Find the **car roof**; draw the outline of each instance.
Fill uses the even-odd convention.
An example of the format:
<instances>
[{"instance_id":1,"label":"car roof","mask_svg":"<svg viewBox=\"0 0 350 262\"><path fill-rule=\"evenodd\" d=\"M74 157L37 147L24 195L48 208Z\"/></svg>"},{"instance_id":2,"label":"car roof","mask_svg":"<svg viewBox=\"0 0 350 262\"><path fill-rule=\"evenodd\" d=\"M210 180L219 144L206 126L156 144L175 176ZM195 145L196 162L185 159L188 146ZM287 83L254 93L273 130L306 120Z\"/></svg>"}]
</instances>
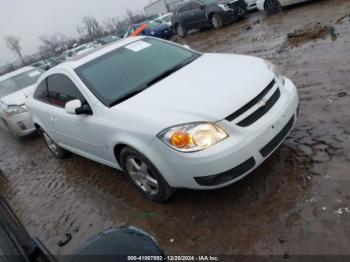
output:
<instances>
[{"instance_id":1,"label":"car roof","mask_svg":"<svg viewBox=\"0 0 350 262\"><path fill-rule=\"evenodd\" d=\"M179 11L177 10L184 6L190 3L195 2L202 4L204 3L200 0L188 0L184 2L183 2L176 7L176 11Z\"/></svg>"},{"instance_id":2,"label":"car roof","mask_svg":"<svg viewBox=\"0 0 350 262\"><path fill-rule=\"evenodd\" d=\"M24 67L23 67L14 71L8 73L1 76L0 77L0 81L2 81L10 78L14 76L25 72L31 70L36 69L35 67L31 66L26 66Z\"/></svg>"},{"instance_id":3,"label":"car roof","mask_svg":"<svg viewBox=\"0 0 350 262\"><path fill-rule=\"evenodd\" d=\"M74 57L56 66L55 69L68 69L66 68L74 69L95 59L99 57L116 49L124 46L130 43L146 38L146 37L142 36L138 36L136 37L129 37L125 39L111 43L111 44L99 47L90 51Z\"/></svg>"}]
</instances>

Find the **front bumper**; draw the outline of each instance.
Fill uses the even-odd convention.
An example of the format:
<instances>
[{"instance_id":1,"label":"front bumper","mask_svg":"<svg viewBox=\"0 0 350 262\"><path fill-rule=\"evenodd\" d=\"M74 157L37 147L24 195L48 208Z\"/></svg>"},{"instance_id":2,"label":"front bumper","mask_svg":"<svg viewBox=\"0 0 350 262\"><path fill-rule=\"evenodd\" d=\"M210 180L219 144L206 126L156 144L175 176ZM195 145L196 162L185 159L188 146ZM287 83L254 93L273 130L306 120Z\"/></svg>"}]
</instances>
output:
<instances>
[{"instance_id":1,"label":"front bumper","mask_svg":"<svg viewBox=\"0 0 350 262\"><path fill-rule=\"evenodd\" d=\"M243 16L247 13L247 4L245 1L241 0L242 1L237 1L233 3L228 4L231 9L230 11L223 11L221 15L225 23L234 21L239 18Z\"/></svg>"},{"instance_id":2,"label":"front bumper","mask_svg":"<svg viewBox=\"0 0 350 262\"><path fill-rule=\"evenodd\" d=\"M249 127L240 127L226 120L216 123L230 134L229 138L207 149L193 153L183 153L172 149L168 146L158 139L154 139L148 150L144 153L152 162L163 176L170 186L177 188L204 189L213 189L223 187L233 183L243 178L260 165L269 156L276 150L288 135L296 121L299 102L297 91L295 85L288 79L286 79L285 85L280 87L281 97L271 109L257 121Z\"/></svg>"},{"instance_id":3,"label":"front bumper","mask_svg":"<svg viewBox=\"0 0 350 262\"><path fill-rule=\"evenodd\" d=\"M32 120L31 117L28 112L24 112L24 113L11 117L7 117L3 115L1 117L3 122L8 129L12 132L21 137L24 136L28 135L32 133L36 130Z\"/></svg>"}]
</instances>

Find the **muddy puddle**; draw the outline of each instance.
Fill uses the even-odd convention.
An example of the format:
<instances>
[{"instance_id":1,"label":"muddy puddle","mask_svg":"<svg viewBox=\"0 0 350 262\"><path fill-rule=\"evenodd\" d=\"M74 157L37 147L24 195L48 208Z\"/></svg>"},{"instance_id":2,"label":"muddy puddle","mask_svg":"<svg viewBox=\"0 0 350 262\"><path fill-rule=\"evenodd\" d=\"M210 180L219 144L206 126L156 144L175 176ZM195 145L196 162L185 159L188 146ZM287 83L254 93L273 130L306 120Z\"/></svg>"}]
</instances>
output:
<instances>
[{"instance_id":1,"label":"muddy puddle","mask_svg":"<svg viewBox=\"0 0 350 262\"><path fill-rule=\"evenodd\" d=\"M335 27L326 25L317 24L315 25L310 25L309 24L307 28L298 29L292 32L287 34L287 39L284 45L287 45L293 47L297 47L311 41L316 41L320 39L325 39L329 37L334 41L336 40L337 36L334 28Z\"/></svg>"},{"instance_id":2,"label":"muddy puddle","mask_svg":"<svg viewBox=\"0 0 350 262\"><path fill-rule=\"evenodd\" d=\"M261 166L245 179L224 189L212 191L179 190L169 202L163 205L155 204L143 198L121 173L112 169L77 156L72 156L65 160L57 160L52 157L38 136L33 136L19 142L0 129L0 169L4 172L0 178L0 191L8 200L29 231L40 238L54 254L67 254L88 238L109 227L122 224L128 224L140 227L156 237L167 254L273 254L281 256L324 254L350 254L350 175L350 55L350 22L347 15L350 8L350 2L345 0L318 1L288 9L271 17L259 12L253 12L245 19L220 30L207 30L177 41L204 52L217 52L236 53L258 56L278 64L282 71L297 84L300 97L300 114L296 127L280 149ZM65 240L67 233L73 238L61 247L57 244ZM296 44L285 45L281 50L284 42L295 38ZM334 28L337 37L333 40L328 27ZM288 38L291 33L298 35ZM315 33L309 28L316 28Z\"/></svg>"}]
</instances>

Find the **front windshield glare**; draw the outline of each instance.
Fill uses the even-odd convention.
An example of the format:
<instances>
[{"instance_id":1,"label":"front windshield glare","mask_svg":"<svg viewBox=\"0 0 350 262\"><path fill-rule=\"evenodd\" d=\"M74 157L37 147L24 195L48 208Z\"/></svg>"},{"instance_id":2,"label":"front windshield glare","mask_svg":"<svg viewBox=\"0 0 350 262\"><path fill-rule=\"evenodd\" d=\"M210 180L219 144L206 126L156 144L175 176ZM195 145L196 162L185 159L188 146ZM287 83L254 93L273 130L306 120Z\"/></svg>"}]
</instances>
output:
<instances>
[{"instance_id":1,"label":"front windshield glare","mask_svg":"<svg viewBox=\"0 0 350 262\"><path fill-rule=\"evenodd\" d=\"M188 63L197 58L199 54L187 49L180 47L176 45L159 40L150 38L146 38L128 44L102 56L76 69L77 73L88 87L102 103L107 106L111 106L124 97L136 91L146 87L148 83L171 69L184 63Z\"/></svg>"},{"instance_id":2,"label":"front windshield glare","mask_svg":"<svg viewBox=\"0 0 350 262\"><path fill-rule=\"evenodd\" d=\"M0 82L0 97L2 97L10 94L32 85L35 84L38 79L42 74L44 71L38 68L36 69L30 70L16 75Z\"/></svg>"}]
</instances>

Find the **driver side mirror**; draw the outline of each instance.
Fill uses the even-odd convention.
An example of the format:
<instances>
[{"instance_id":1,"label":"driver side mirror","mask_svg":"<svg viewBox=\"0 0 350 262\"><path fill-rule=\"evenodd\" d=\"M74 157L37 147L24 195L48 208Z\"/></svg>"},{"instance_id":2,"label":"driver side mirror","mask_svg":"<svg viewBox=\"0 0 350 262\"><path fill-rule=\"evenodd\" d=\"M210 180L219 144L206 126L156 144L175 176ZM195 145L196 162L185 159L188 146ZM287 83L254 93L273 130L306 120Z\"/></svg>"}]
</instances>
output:
<instances>
[{"instance_id":1,"label":"driver side mirror","mask_svg":"<svg viewBox=\"0 0 350 262\"><path fill-rule=\"evenodd\" d=\"M80 115L84 114L88 115L92 115L92 111L90 107L87 103L85 103L82 105L81 101L79 99L75 99L70 101L65 104L65 109L68 114L73 114Z\"/></svg>"},{"instance_id":2,"label":"driver side mirror","mask_svg":"<svg viewBox=\"0 0 350 262\"><path fill-rule=\"evenodd\" d=\"M205 9L205 5L201 5L200 7L203 11Z\"/></svg>"},{"instance_id":3,"label":"driver side mirror","mask_svg":"<svg viewBox=\"0 0 350 262\"><path fill-rule=\"evenodd\" d=\"M65 109L68 114L76 114L76 109L81 108L82 105L80 100L79 99L75 99L70 101L65 104Z\"/></svg>"}]
</instances>

